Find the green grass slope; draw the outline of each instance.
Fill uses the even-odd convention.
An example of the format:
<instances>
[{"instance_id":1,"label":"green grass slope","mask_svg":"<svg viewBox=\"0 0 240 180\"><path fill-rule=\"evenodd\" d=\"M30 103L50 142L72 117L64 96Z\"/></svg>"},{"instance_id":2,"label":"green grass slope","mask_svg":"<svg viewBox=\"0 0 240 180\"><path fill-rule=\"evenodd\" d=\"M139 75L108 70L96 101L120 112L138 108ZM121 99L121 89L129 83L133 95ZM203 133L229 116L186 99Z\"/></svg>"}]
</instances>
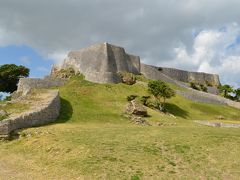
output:
<instances>
[{"instance_id":1,"label":"green grass slope","mask_svg":"<svg viewBox=\"0 0 240 180\"><path fill-rule=\"evenodd\" d=\"M96 84L85 81L80 78L74 78L66 85L60 88L60 92L62 100L62 107L61 114L56 123L42 127L27 129L20 132L20 138L6 142L0 142L0 179L99 179L212 179L238 179L240 175L240 129L216 128L195 124L192 120L214 120L217 116L222 115L229 121L240 122L240 111L231 107L191 102L179 96L175 97L168 101L167 109L176 117L167 115L148 109L150 117L145 119L154 126L143 126L132 124L124 115L124 110L127 103L126 96L134 94L141 95L147 95L146 84L140 83L130 86L122 84ZM156 126L159 122L162 126Z\"/></svg>"}]
</instances>

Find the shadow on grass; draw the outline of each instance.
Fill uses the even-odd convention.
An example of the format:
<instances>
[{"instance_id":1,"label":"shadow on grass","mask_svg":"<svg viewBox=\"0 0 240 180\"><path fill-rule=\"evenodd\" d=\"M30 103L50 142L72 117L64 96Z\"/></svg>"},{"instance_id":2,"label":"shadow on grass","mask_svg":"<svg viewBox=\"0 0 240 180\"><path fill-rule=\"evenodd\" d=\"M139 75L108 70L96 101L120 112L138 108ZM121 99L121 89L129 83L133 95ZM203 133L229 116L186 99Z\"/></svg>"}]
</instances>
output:
<instances>
[{"instance_id":1,"label":"shadow on grass","mask_svg":"<svg viewBox=\"0 0 240 180\"><path fill-rule=\"evenodd\" d=\"M177 116L183 118L187 118L188 114L188 112L174 104L166 103L166 107L167 111L175 116Z\"/></svg>"},{"instance_id":2,"label":"shadow on grass","mask_svg":"<svg viewBox=\"0 0 240 180\"><path fill-rule=\"evenodd\" d=\"M65 99L63 98L61 98L61 107L60 114L58 118L54 123L64 123L71 119L73 113L73 109L71 103Z\"/></svg>"}]
</instances>

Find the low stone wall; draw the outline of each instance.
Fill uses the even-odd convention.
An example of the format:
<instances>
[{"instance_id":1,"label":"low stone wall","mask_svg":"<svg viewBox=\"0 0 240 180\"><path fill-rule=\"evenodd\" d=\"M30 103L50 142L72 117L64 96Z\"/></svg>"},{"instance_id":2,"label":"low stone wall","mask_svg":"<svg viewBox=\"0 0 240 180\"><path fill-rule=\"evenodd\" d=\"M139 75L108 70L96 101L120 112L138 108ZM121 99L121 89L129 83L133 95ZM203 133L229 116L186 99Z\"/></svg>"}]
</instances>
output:
<instances>
[{"instance_id":1,"label":"low stone wall","mask_svg":"<svg viewBox=\"0 0 240 180\"><path fill-rule=\"evenodd\" d=\"M194 121L197 123L203 125L214 127L218 127L231 128L240 128L240 124L231 124L221 123L215 122L201 121Z\"/></svg>"},{"instance_id":2,"label":"low stone wall","mask_svg":"<svg viewBox=\"0 0 240 180\"><path fill-rule=\"evenodd\" d=\"M206 93L200 91L194 90L188 89L190 90L184 91L177 91L177 95L178 94L184 97L193 101L198 102L214 104L221 104L225 105L227 104L226 99L219 96L215 95L212 96L212 94Z\"/></svg>"},{"instance_id":3,"label":"low stone wall","mask_svg":"<svg viewBox=\"0 0 240 180\"><path fill-rule=\"evenodd\" d=\"M48 97L42 102L40 104L36 109L28 111L18 115L15 117L11 117L7 119L0 121L0 137L8 137L9 134L13 131L19 129L37 126L47 124L56 120L59 115L60 111L60 99L58 90L48 90Z\"/></svg>"},{"instance_id":4,"label":"low stone wall","mask_svg":"<svg viewBox=\"0 0 240 180\"><path fill-rule=\"evenodd\" d=\"M31 89L40 89L47 88L56 87L64 85L66 81L65 79L55 78L43 78L45 79L37 78L22 78L19 80L17 92L18 93L22 95L26 95Z\"/></svg>"}]
</instances>

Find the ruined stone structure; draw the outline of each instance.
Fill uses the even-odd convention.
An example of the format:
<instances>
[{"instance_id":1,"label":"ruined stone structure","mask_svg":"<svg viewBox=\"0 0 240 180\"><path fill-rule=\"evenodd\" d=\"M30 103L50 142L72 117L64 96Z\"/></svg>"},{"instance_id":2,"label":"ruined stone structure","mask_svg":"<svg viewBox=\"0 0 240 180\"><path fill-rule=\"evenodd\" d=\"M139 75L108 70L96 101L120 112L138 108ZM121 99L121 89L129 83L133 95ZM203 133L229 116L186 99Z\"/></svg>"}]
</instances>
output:
<instances>
[{"instance_id":1,"label":"ruined stone structure","mask_svg":"<svg viewBox=\"0 0 240 180\"><path fill-rule=\"evenodd\" d=\"M41 89L54 87L63 86L66 81L66 80L58 78L51 78L47 77L42 79L40 78L21 78L19 81L18 86L17 93L21 95L25 95L29 93L31 89Z\"/></svg>"},{"instance_id":2,"label":"ruined stone structure","mask_svg":"<svg viewBox=\"0 0 240 180\"><path fill-rule=\"evenodd\" d=\"M63 64L59 67L54 67L52 71L52 75L58 71L62 69L73 68L77 72L79 72L84 75L86 80L99 83L117 83L122 82L118 74L120 72L130 72L134 74L140 74L140 58L137 56L130 55L125 52L124 48L119 47L106 43L102 43L104 44L99 44L88 47L79 51L73 51L69 53Z\"/></svg>"},{"instance_id":3,"label":"ruined stone structure","mask_svg":"<svg viewBox=\"0 0 240 180\"><path fill-rule=\"evenodd\" d=\"M201 72L190 72L182 70L171 68L159 67L158 70L162 72L164 74L172 78L173 79L184 82L192 82L201 84L210 86L214 86L216 87L220 85L219 76L215 74L209 74Z\"/></svg>"},{"instance_id":4,"label":"ruined stone structure","mask_svg":"<svg viewBox=\"0 0 240 180\"><path fill-rule=\"evenodd\" d=\"M3 138L8 137L11 132L15 130L25 128L37 126L47 124L56 120L59 114L60 110L60 99L58 90L48 90L48 92L46 96L42 101L38 102L38 106L33 108L30 110L22 113L14 117L11 117L7 119L0 121L0 138Z\"/></svg>"},{"instance_id":5,"label":"ruined stone structure","mask_svg":"<svg viewBox=\"0 0 240 180\"><path fill-rule=\"evenodd\" d=\"M62 65L58 67L54 66L51 73L54 78L54 74L63 69L72 68L77 72L82 73L85 77L85 79L93 82L102 83L117 83L121 82L118 72L129 72L135 74L149 74L150 77L156 76L152 79L157 79L156 75L157 76L161 76L165 75L175 80L183 82L192 82L214 86L218 86L220 83L218 75L203 73L195 72L191 72L170 68L157 67L153 66L145 65L140 63L140 59L138 56L130 55L125 52L124 48L113 45L107 43L97 44L81 50L69 52L68 56L64 61ZM153 72L157 70L157 73ZM147 73L150 69L151 71Z\"/></svg>"}]
</instances>

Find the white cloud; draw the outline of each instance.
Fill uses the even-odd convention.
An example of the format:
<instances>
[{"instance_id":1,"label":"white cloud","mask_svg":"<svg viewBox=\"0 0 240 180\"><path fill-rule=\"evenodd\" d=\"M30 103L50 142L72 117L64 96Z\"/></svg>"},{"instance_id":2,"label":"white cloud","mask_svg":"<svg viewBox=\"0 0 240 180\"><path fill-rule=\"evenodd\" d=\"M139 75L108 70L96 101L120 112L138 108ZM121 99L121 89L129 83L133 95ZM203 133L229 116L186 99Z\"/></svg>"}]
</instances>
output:
<instances>
[{"instance_id":1,"label":"white cloud","mask_svg":"<svg viewBox=\"0 0 240 180\"><path fill-rule=\"evenodd\" d=\"M240 36L240 26L235 23L225 26L224 30L220 29L210 29L201 31L194 39L193 48L192 52L188 52L183 44L177 48L175 48L175 57L173 62L170 62L176 67L180 68L184 67L187 69L191 69L196 71L220 74L221 80L222 78L223 83L240 84L240 54L239 52L240 44L236 43L236 39Z\"/></svg>"},{"instance_id":2,"label":"white cloud","mask_svg":"<svg viewBox=\"0 0 240 180\"><path fill-rule=\"evenodd\" d=\"M63 63L63 61L66 57L68 52L66 51L56 51L51 53L50 53L46 56L50 59L55 61L54 62L57 64L60 64L62 61Z\"/></svg>"},{"instance_id":3,"label":"white cloud","mask_svg":"<svg viewBox=\"0 0 240 180\"><path fill-rule=\"evenodd\" d=\"M224 74L220 67L231 68L225 64L231 56L237 58L240 54L240 47L236 45L235 49L230 49L226 50L229 44L233 42L239 32L240 16L240 0L234 0L196 0L154 0L150 1L142 0L92 0L88 1L72 0L51 0L51 5L48 0L35 1L31 0L0 0L0 46L4 46L12 44L24 44L33 48L38 52L45 57L53 59L57 63L64 59L65 51L79 49L89 46L91 44L102 42L107 42L122 46L130 53L138 55L143 59L145 63L162 66L173 66L190 70L206 70L210 72L220 72L222 77L229 77L229 79L236 79L236 75L231 72ZM236 23L229 25L226 28L222 26L236 21Z\"/></svg>"}]
</instances>

